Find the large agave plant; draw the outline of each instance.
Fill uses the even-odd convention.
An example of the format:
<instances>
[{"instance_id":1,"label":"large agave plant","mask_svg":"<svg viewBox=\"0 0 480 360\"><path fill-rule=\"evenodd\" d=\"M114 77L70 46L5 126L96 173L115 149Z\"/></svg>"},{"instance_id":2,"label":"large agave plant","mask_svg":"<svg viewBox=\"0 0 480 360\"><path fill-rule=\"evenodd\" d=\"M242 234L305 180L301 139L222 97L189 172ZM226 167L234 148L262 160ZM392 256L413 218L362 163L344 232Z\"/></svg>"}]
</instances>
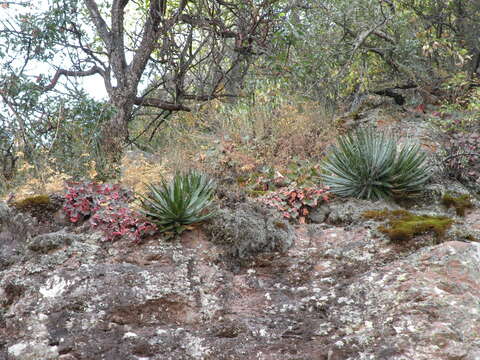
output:
<instances>
[{"instance_id":1,"label":"large agave plant","mask_svg":"<svg viewBox=\"0 0 480 360\"><path fill-rule=\"evenodd\" d=\"M370 199L388 198L399 196L410 196L420 192L430 177L430 170L426 164L426 154L420 149L418 145L406 144L398 151L397 146L397 138L379 132L371 129L361 129L339 138L337 146L335 146L322 165L324 184L330 186L332 192L340 196Z\"/></svg>"},{"instance_id":2,"label":"large agave plant","mask_svg":"<svg viewBox=\"0 0 480 360\"><path fill-rule=\"evenodd\" d=\"M141 197L141 212L153 222L158 225L161 231L172 231L176 233L181 233L185 228L188 225L200 222L212 217L214 213L207 210L213 201L214 187L214 183L204 175L196 172L191 172L184 174L177 172L171 182L167 182L163 179L158 185L150 184L146 185L149 191L148 195Z\"/></svg>"}]
</instances>

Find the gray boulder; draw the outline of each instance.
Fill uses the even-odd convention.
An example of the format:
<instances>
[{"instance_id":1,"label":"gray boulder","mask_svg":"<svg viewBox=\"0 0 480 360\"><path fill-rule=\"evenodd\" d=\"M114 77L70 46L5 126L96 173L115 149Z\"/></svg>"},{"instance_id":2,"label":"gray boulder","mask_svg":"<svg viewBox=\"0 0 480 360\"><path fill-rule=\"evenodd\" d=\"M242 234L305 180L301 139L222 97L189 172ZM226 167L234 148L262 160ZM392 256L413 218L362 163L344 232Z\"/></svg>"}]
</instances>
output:
<instances>
[{"instance_id":1,"label":"gray boulder","mask_svg":"<svg viewBox=\"0 0 480 360\"><path fill-rule=\"evenodd\" d=\"M244 203L239 205L236 209L221 209L207 227L207 232L211 237L211 241L224 246L230 254L241 259L247 258L259 253L275 251L284 252L293 245L295 236L292 227L274 211L253 203Z\"/></svg>"},{"instance_id":2,"label":"gray boulder","mask_svg":"<svg viewBox=\"0 0 480 360\"><path fill-rule=\"evenodd\" d=\"M35 252L41 253L45 253L62 247L71 244L73 239L78 241L82 241L82 236L61 231L53 233L41 234L36 236L27 242L27 248Z\"/></svg>"}]
</instances>

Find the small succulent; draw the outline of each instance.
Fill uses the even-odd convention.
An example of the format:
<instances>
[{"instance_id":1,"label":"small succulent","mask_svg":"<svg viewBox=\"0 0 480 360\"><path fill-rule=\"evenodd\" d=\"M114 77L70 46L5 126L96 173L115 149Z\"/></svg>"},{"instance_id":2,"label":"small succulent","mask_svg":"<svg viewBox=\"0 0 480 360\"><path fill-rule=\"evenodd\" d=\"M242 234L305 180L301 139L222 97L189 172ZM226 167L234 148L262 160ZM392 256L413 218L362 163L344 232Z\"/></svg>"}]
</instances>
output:
<instances>
[{"instance_id":1,"label":"small succulent","mask_svg":"<svg viewBox=\"0 0 480 360\"><path fill-rule=\"evenodd\" d=\"M418 145L404 144L398 152L397 145L397 138L370 128L358 130L339 138L337 146L335 146L322 165L324 184L330 187L330 191L340 196L361 198L374 200L378 199L412 195L420 192L431 176L430 171L426 163L426 153L422 151Z\"/></svg>"},{"instance_id":2,"label":"small succulent","mask_svg":"<svg viewBox=\"0 0 480 360\"><path fill-rule=\"evenodd\" d=\"M152 222L156 224L161 232L173 232L179 234L185 230L186 226L203 221L213 216L215 214L208 210L213 201L213 196L215 187L214 182L202 174L192 171L184 174L177 172L170 183L163 180L158 184L147 184L149 192L146 196L141 196L141 212Z\"/></svg>"}]
</instances>

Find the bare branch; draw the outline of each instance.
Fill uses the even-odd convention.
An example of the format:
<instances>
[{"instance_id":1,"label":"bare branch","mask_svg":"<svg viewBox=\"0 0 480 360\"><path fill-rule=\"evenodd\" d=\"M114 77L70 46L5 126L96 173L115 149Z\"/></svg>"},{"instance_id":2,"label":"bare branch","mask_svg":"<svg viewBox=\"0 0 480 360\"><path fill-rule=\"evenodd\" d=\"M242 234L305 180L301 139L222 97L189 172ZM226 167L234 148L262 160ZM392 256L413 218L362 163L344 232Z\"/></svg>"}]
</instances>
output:
<instances>
[{"instance_id":1,"label":"bare branch","mask_svg":"<svg viewBox=\"0 0 480 360\"><path fill-rule=\"evenodd\" d=\"M65 76L84 77L93 75L98 73L99 74L101 73L101 69L96 66L94 66L90 69L85 71L74 71L62 69L58 69L56 73L50 83L50 84L44 87L43 88L44 91L48 91L54 88L59 80L60 76L64 75Z\"/></svg>"},{"instance_id":2,"label":"bare branch","mask_svg":"<svg viewBox=\"0 0 480 360\"><path fill-rule=\"evenodd\" d=\"M369 36L373 34L377 31L389 21L393 18L393 16L388 18L384 18L380 23L374 25L370 28L360 33L357 37L355 41L354 46L350 55L350 57L339 72L337 76L343 75L343 74L353 61L356 54L359 48L363 46Z\"/></svg>"},{"instance_id":3,"label":"bare branch","mask_svg":"<svg viewBox=\"0 0 480 360\"><path fill-rule=\"evenodd\" d=\"M112 67L119 81L126 81L124 74L127 67L125 54L124 37L124 10L129 1L130 0L114 0L111 11L111 31L112 49L110 53L110 58L112 63ZM127 84L122 84L123 88Z\"/></svg>"},{"instance_id":4,"label":"bare branch","mask_svg":"<svg viewBox=\"0 0 480 360\"><path fill-rule=\"evenodd\" d=\"M182 96L183 99L201 101L207 101L215 99L224 98L234 98L238 97L238 95L232 94L221 94L201 95L192 95L186 94Z\"/></svg>"},{"instance_id":5,"label":"bare branch","mask_svg":"<svg viewBox=\"0 0 480 360\"><path fill-rule=\"evenodd\" d=\"M94 0L84 0L91 17L100 36L109 51L113 50L112 49L112 44L111 33L105 21L101 15L97 5Z\"/></svg>"},{"instance_id":6,"label":"bare branch","mask_svg":"<svg viewBox=\"0 0 480 360\"><path fill-rule=\"evenodd\" d=\"M373 33L375 35L378 37L383 39L391 43L395 43L395 39L390 36L387 34L379 30L374 30Z\"/></svg>"},{"instance_id":7,"label":"bare branch","mask_svg":"<svg viewBox=\"0 0 480 360\"><path fill-rule=\"evenodd\" d=\"M356 52L364 43L369 36L374 33L377 29L385 24L385 20L377 24L376 24L371 28L366 30L359 34L355 42L354 47L352 51L351 58L352 56L352 59Z\"/></svg>"},{"instance_id":8,"label":"bare branch","mask_svg":"<svg viewBox=\"0 0 480 360\"><path fill-rule=\"evenodd\" d=\"M140 45L137 50L131 63L128 67L128 81L130 86L136 87L138 84L155 45L158 35L160 20L160 15L157 1L150 1L149 15L147 18L144 28Z\"/></svg>"},{"instance_id":9,"label":"bare branch","mask_svg":"<svg viewBox=\"0 0 480 360\"><path fill-rule=\"evenodd\" d=\"M207 29L212 30L216 27L220 28L215 32L223 38L236 38L238 34L235 32L228 29L220 20L216 19L211 19L204 17L194 17L185 13L184 15L180 16L180 20L185 23L193 26Z\"/></svg>"},{"instance_id":10,"label":"bare branch","mask_svg":"<svg viewBox=\"0 0 480 360\"><path fill-rule=\"evenodd\" d=\"M137 97L134 103L135 105L153 107L159 108L164 110L177 111L184 111L189 112L192 110L191 109L181 104L176 104L171 102L167 102L161 99L155 98L147 98Z\"/></svg>"}]
</instances>

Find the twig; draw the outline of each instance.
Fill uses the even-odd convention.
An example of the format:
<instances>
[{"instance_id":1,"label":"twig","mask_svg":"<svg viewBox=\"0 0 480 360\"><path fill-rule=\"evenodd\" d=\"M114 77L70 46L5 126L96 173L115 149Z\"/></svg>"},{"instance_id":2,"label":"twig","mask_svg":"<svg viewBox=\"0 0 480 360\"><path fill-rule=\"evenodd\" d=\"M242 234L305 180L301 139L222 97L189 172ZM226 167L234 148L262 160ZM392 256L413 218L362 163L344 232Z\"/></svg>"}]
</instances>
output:
<instances>
[{"instance_id":1,"label":"twig","mask_svg":"<svg viewBox=\"0 0 480 360\"><path fill-rule=\"evenodd\" d=\"M458 153L449 156L444 159L443 162L444 163L453 158L460 156L480 156L480 153Z\"/></svg>"}]
</instances>

